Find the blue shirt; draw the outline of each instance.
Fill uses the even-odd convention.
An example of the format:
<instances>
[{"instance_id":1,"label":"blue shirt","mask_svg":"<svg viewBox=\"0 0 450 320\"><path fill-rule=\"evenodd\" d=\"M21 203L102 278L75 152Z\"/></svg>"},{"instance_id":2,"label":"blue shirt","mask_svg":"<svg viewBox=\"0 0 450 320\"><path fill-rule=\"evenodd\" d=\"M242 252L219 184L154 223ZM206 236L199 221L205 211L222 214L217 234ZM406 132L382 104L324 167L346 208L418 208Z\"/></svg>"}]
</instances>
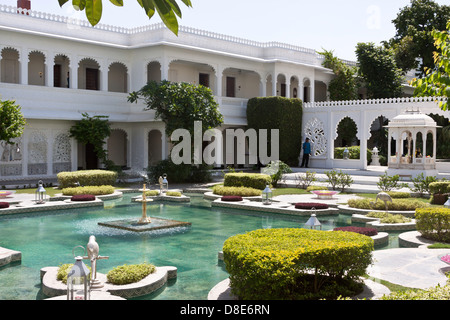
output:
<instances>
[{"instance_id":1,"label":"blue shirt","mask_svg":"<svg viewBox=\"0 0 450 320\"><path fill-rule=\"evenodd\" d=\"M304 154L310 154L311 152L311 147L310 142L304 142L303 145Z\"/></svg>"}]
</instances>

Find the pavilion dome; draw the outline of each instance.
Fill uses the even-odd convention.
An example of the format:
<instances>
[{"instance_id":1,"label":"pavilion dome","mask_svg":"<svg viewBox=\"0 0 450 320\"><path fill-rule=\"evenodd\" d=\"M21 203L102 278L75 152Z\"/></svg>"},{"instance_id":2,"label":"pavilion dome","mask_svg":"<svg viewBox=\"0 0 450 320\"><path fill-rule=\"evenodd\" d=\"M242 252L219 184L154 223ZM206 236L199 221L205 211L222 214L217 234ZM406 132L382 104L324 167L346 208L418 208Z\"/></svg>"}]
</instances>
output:
<instances>
[{"instance_id":1,"label":"pavilion dome","mask_svg":"<svg viewBox=\"0 0 450 320\"><path fill-rule=\"evenodd\" d=\"M397 116L392 119L387 127L393 128L394 127L406 127L404 128L413 127L437 127L436 122L429 116L418 111L411 110L407 110L405 113Z\"/></svg>"}]
</instances>

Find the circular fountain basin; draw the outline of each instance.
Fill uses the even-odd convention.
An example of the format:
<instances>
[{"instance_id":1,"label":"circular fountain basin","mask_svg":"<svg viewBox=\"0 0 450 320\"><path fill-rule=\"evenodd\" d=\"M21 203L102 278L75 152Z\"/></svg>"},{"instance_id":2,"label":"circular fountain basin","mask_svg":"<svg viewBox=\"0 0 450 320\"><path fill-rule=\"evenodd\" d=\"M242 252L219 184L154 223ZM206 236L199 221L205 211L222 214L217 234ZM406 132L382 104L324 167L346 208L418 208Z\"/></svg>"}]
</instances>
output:
<instances>
[{"instance_id":1,"label":"circular fountain basin","mask_svg":"<svg viewBox=\"0 0 450 320\"><path fill-rule=\"evenodd\" d=\"M17 191L13 190L0 190L0 199L6 198L7 197L15 193Z\"/></svg>"},{"instance_id":2,"label":"circular fountain basin","mask_svg":"<svg viewBox=\"0 0 450 320\"><path fill-rule=\"evenodd\" d=\"M339 191L321 190L314 190L310 192L314 194L320 199L332 199L334 195L338 194L339 192Z\"/></svg>"}]
</instances>

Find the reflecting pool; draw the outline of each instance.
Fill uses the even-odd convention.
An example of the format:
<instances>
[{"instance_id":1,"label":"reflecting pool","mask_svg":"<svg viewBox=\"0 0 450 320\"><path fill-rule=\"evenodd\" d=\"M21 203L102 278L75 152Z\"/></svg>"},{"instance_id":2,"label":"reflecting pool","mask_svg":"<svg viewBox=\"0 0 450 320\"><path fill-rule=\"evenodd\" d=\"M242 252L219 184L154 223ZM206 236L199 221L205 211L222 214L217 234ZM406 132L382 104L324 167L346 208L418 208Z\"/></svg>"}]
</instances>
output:
<instances>
[{"instance_id":1,"label":"reflecting pool","mask_svg":"<svg viewBox=\"0 0 450 320\"><path fill-rule=\"evenodd\" d=\"M139 218L141 214L141 204L132 202L130 198L138 194L125 194L122 199L106 201L104 208L94 208L59 210L36 214L23 214L0 218L0 247L22 252L22 262L0 268L0 300L30 300L43 299L40 289L40 268L74 262L72 252L73 248L79 245L86 247L90 235L95 235L100 247L100 255L109 256L109 260L100 260L97 265L98 271L105 274L114 267L125 264L151 263L157 266L175 266L178 270L178 277L156 292L138 299L154 299L175 300L194 299L199 300L206 299L209 291L218 283L229 277L223 265L218 259L218 252L222 250L223 242L231 236L253 230L263 228L303 227L309 217L298 217L275 214L261 214L240 210L211 207L210 202L197 195L191 195L191 203L179 204L153 202L147 205L147 216L190 222L192 226L151 232L134 232L100 226L99 222L133 218ZM323 230L330 230L336 227L351 225L351 219L349 215L319 217Z\"/></svg>"}]
</instances>

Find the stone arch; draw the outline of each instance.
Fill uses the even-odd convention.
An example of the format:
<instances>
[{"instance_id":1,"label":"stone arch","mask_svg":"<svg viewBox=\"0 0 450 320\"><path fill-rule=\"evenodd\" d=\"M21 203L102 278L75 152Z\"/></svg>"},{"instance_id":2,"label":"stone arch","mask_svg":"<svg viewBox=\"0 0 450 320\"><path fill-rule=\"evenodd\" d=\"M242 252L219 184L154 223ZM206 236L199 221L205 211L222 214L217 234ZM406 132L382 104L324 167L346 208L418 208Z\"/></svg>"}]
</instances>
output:
<instances>
[{"instance_id":1,"label":"stone arch","mask_svg":"<svg viewBox=\"0 0 450 320\"><path fill-rule=\"evenodd\" d=\"M283 73L279 73L276 80L277 82L277 96L286 97L287 97L287 76Z\"/></svg>"},{"instance_id":2,"label":"stone arch","mask_svg":"<svg viewBox=\"0 0 450 320\"><path fill-rule=\"evenodd\" d=\"M388 126L389 120L385 115L381 115L373 119L369 126L369 132L367 146L368 149L371 150L375 147L377 147L379 154L384 157L387 157L388 153L388 129L384 126Z\"/></svg>"},{"instance_id":3,"label":"stone arch","mask_svg":"<svg viewBox=\"0 0 450 320\"><path fill-rule=\"evenodd\" d=\"M70 60L68 56L64 54L57 54L54 59L53 72L53 86L56 87L62 87L69 88L70 86Z\"/></svg>"},{"instance_id":4,"label":"stone arch","mask_svg":"<svg viewBox=\"0 0 450 320\"><path fill-rule=\"evenodd\" d=\"M203 62L198 62L190 60L176 59L172 59L169 64L168 76L170 81L177 82L184 82L193 84L197 85L200 84L211 89L215 95L217 93L216 86L217 82L216 77L216 72L215 68L211 65Z\"/></svg>"},{"instance_id":5,"label":"stone arch","mask_svg":"<svg viewBox=\"0 0 450 320\"><path fill-rule=\"evenodd\" d=\"M290 97L293 98L300 98L300 91L299 93L300 87L300 81L298 77L294 75L295 76L291 76L290 81Z\"/></svg>"},{"instance_id":6,"label":"stone arch","mask_svg":"<svg viewBox=\"0 0 450 320\"><path fill-rule=\"evenodd\" d=\"M162 66L160 62L158 61L151 61L147 64L146 68L147 78L147 82L153 81L160 82L162 79Z\"/></svg>"},{"instance_id":7,"label":"stone arch","mask_svg":"<svg viewBox=\"0 0 450 320\"><path fill-rule=\"evenodd\" d=\"M306 78L303 78L303 102L308 103L308 102L312 102L311 91L311 81L308 77L304 77Z\"/></svg>"},{"instance_id":8,"label":"stone arch","mask_svg":"<svg viewBox=\"0 0 450 320\"><path fill-rule=\"evenodd\" d=\"M1 65L0 67L1 73L0 82L20 84L20 54L18 50L12 47L4 47L1 52Z\"/></svg>"},{"instance_id":9,"label":"stone arch","mask_svg":"<svg viewBox=\"0 0 450 320\"><path fill-rule=\"evenodd\" d=\"M108 91L113 92L128 93L128 68L124 63L120 62L115 62L110 64L108 72Z\"/></svg>"},{"instance_id":10,"label":"stone arch","mask_svg":"<svg viewBox=\"0 0 450 320\"><path fill-rule=\"evenodd\" d=\"M359 145L358 136L358 127L357 122L352 117L348 116L343 116L337 123L335 128L334 145L336 147L342 147L355 145Z\"/></svg>"},{"instance_id":11,"label":"stone arch","mask_svg":"<svg viewBox=\"0 0 450 320\"><path fill-rule=\"evenodd\" d=\"M95 59L91 58L84 58L79 61L78 68L78 89L95 90L100 90L100 65Z\"/></svg>"},{"instance_id":12,"label":"stone arch","mask_svg":"<svg viewBox=\"0 0 450 320\"><path fill-rule=\"evenodd\" d=\"M147 137L148 139L148 167L153 166L163 159L162 149L163 145L162 146L164 134L158 129L151 129L148 133Z\"/></svg>"},{"instance_id":13,"label":"stone arch","mask_svg":"<svg viewBox=\"0 0 450 320\"><path fill-rule=\"evenodd\" d=\"M249 99L260 95L261 89L261 76L257 71L234 67L229 67L225 68L222 74L222 92L224 92L226 97L232 97L245 99Z\"/></svg>"},{"instance_id":14,"label":"stone arch","mask_svg":"<svg viewBox=\"0 0 450 320\"><path fill-rule=\"evenodd\" d=\"M107 141L108 159L114 162L114 164L123 168L127 167L128 163L128 135L126 131L122 129L112 129L109 137Z\"/></svg>"},{"instance_id":15,"label":"stone arch","mask_svg":"<svg viewBox=\"0 0 450 320\"><path fill-rule=\"evenodd\" d=\"M44 86L45 84L46 73L45 71L46 67L45 62L46 64L46 58L43 52L37 50L33 50L28 55L28 84L33 85Z\"/></svg>"}]
</instances>

